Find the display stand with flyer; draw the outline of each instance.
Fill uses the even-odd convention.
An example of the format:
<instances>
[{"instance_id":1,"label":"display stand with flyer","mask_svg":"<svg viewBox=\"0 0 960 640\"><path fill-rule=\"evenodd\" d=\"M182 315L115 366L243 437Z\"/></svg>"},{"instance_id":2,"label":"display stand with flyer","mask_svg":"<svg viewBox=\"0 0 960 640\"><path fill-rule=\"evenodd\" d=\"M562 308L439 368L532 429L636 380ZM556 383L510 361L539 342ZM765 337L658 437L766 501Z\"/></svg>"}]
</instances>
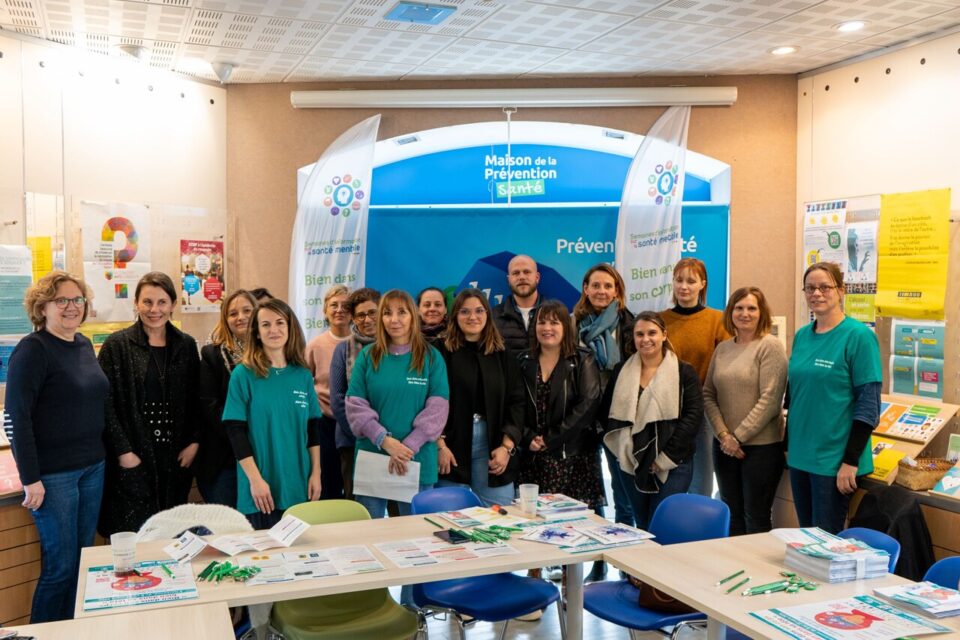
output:
<instances>
[{"instance_id":1,"label":"display stand with flyer","mask_svg":"<svg viewBox=\"0 0 960 640\"><path fill-rule=\"evenodd\" d=\"M891 485L896 480L898 462L904 457L917 458L956 413L960 407L926 398L920 399L887 394L882 394L880 421L871 438L871 448L873 456L874 470L868 477Z\"/></svg>"},{"instance_id":2,"label":"display stand with flyer","mask_svg":"<svg viewBox=\"0 0 960 640\"><path fill-rule=\"evenodd\" d=\"M198 597L197 585L191 570L178 565L170 560L140 562L126 575L118 576L112 565L92 567L87 572L83 607L85 612L111 608L195 599Z\"/></svg>"}]
</instances>

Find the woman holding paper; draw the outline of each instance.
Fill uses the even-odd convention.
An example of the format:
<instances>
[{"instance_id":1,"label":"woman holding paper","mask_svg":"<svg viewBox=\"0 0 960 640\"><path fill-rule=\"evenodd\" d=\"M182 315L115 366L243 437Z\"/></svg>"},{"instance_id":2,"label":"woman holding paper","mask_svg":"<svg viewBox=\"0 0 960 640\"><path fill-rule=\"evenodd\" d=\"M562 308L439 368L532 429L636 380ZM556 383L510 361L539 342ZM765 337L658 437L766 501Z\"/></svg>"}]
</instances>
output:
<instances>
[{"instance_id":1,"label":"woman holding paper","mask_svg":"<svg viewBox=\"0 0 960 640\"><path fill-rule=\"evenodd\" d=\"M202 347L199 380L199 392L203 421L200 447L193 466L198 488L205 502L237 507L237 464L222 419L231 374L234 368L241 362L245 345L248 340L251 320L257 305L256 300L250 292L240 289L229 294L221 305L220 318L212 333L211 344Z\"/></svg>"},{"instance_id":2,"label":"woman holding paper","mask_svg":"<svg viewBox=\"0 0 960 640\"><path fill-rule=\"evenodd\" d=\"M709 366L703 390L705 409L716 435L713 454L721 498L731 509L730 535L766 532L772 528L771 514L776 491L784 469L781 427L782 400L786 384L787 359L781 342L769 332L772 325L770 310L763 293L757 287L742 287L731 295L723 315L724 328L735 337L718 345Z\"/></svg>"},{"instance_id":3,"label":"woman holding paper","mask_svg":"<svg viewBox=\"0 0 960 640\"><path fill-rule=\"evenodd\" d=\"M354 364L346 397L346 415L357 441L358 457L354 491L356 500L365 506L373 518L381 518L385 515L387 499L362 492L356 482L362 478L375 487L376 479L360 474L362 458L370 455L386 457L385 473L406 476L411 460L420 464L420 472L416 484L420 490L432 487L437 482L438 472L437 440L447 420L449 391L444 360L437 350L428 344L421 333L417 309L410 295L396 288L384 294L378 306L375 341L359 353ZM397 501L401 515L410 514L410 501Z\"/></svg>"},{"instance_id":4,"label":"woman holding paper","mask_svg":"<svg viewBox=\"0 0 960 640\"><path fill-rule=\"evenodd\" d=\"M72 618L81 548L93 544L103 487L105 453L102 439L105 423L104 409L110 383L98 365L90 340L77 332L88 315L89 289L83 280L62 271L53 271L28 289L23 303L35 331L19 341L8 362L5 407L13 427L12 447L24 493L23 506L31 511L41 543L42 566L32 602L31 622L38 623Z\"/></svg>"},{"instance_id":5,"label":"woman holding paper","mask_svg":"<svg viewBox=\"0 0 960 640\"><path fill-rule=\"evenodd\" d=\"M816 526L835 534L844 528L850 499L857 488L859 478L874 470L868 440L879 420L882 373L878 340L872 330L843 313L844 286L841 272L835 264L821 261L807 268L802 281L806 302L815 319L796 333L789 363L787 397L787 458L795 506L801 527Z\"/></svg>"},{"instance_id":6,"label":"woman holding paper","mask_svg":"<svg viewBox=\"0 0 960 640\"><path fill-rule=\"evenodd\" d=\"M449 325L441 351L445 360L449 385L450 409L446 424L437 444L438 448L439 484L469 486L486 506L511 504L514 497L514 483L519 472L520 458L517 454L524 422L524 398L516 358L505 350L503 339L492 319L490 305L485 295L477 289L464 289L455 299L451 311L452 321Z\"/></svg>"},{"instance_id":7,"label":"woman holding paper","mask_svg":"<svg viewBox=\"0 0 960 640\"><path fill-rule=\"evenodd\" d=\"M223 415L223 422L239 464L237 509L246 516L255 529L267 529L279 522L285 509L302 502L318 500L321 490L320 440L320 410L313 384L313 379L303 356L305 341L299 322L290 307L281 300L271 299L261 304L256 311L242 362L232 372Z\"/></svg>"},{"instance_id":8,"label":"woman holding paper","mask_svg":"<svg viewBox=\"0 0 960 640\"><path fill-rule=\"evenodd\" d=\"M691 482L696 437L703 419L703 402L700 381L694 368L677 357L668 341L665 324L659 313L645 310L637 316L632 334L637 352L616 368L606 389L600 415L607 416L604 443L616 456L622 481L628 493L637 527L646 529L656 508L662 500L671 495L686 492Z\"/></svg>"}]
</instances>

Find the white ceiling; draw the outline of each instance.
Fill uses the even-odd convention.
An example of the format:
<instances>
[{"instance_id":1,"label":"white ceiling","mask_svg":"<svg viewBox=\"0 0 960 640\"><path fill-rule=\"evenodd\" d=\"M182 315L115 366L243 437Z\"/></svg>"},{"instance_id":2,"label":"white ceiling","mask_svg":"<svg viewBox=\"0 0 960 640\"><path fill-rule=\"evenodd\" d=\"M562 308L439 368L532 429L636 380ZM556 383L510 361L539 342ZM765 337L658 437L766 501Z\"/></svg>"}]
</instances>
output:
<instances>
[{"instance_id":1,"label":"white ceiling","mask_svg":"<svg viewBox=\"0 0 960 640\"><path fill-rule=\"evenodd\" d=\"M215 74L197 60L235 64L230 83L308 81L543 77L799 73L960 25L960 0L443 0L430 2L457 8L441 25L425 26L383 20L399 0L0 0L0 28L105 54L118 55L117 44L144 45L146 64L213 80ZM868 22L864 30L841 34L833 26L854 19ZM799 46L798 52L787 56L771 56L769 49L783 45Z\"/></svg>"}]
</instances>

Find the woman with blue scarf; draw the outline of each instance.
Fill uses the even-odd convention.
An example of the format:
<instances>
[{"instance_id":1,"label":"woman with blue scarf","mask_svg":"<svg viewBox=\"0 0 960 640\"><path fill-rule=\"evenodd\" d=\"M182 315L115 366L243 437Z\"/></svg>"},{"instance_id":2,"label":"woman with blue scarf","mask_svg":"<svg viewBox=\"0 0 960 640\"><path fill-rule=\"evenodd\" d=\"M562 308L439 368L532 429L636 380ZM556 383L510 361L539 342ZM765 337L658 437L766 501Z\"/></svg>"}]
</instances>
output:
<instances>
[{"instance_id":1,"label":"woman with blue scarf","mask_svg":"<svg viewBox=\"0 0 960 640\"><path fill-rule=\"evenodd\" d=\"M580 343L592 352L600 370L601 395L615 367L635 352L632 330L634 316L626 307L624 282L620 274L608 263L600 263L590 268L583 277L582 294L573 311ZM616 522L633 526L634 522L629 495L621 482L618 462L612 452L603 447L611 477ZM602 562L596 562L586 581L602 580L607 569Z\"/></svg>"}]
</instances>

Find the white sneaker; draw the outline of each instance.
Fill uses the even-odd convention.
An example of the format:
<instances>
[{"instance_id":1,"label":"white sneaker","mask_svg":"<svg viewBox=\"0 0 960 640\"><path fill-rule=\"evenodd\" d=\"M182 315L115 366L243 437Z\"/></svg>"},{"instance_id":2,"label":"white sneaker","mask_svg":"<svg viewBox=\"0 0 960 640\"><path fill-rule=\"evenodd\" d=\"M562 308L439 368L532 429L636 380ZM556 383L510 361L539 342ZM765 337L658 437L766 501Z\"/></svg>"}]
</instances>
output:
<instances>
[{"instance_id":1,"label":"white sneaker","mask_svg":"<svg viewBox=\"0 0 960 640\"><path fill-rule=\"evenodd\" d=\"M562 567L558 566L552 566L550 567L546 567L543 572L543 577L554 582L562 580L563 571Z\"/></svg>"}]
</instances>

